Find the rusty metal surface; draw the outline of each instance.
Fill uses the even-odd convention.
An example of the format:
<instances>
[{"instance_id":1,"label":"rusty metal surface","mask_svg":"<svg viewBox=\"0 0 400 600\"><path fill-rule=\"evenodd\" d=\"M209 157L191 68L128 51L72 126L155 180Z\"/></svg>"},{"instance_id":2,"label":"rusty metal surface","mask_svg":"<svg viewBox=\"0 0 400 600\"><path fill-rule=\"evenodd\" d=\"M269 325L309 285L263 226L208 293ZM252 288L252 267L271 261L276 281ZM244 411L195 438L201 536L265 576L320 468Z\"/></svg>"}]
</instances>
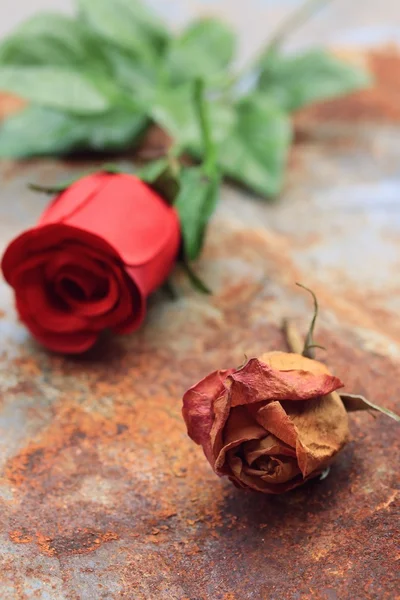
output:
<instances>
[{"instance_id":1,"label":"rusty metal surface","mask_svg":"<svg viewBox=\"0 0 400 600\"><path fill-rule=\"evenodd\" d=\"M177 274L176 281L185 294L174 303L160 293L152 301L145 327L132 336L108 339L85 357L73 359L50 354L35 344L15 318L10 289L0 283L0 600L89 600L125 598L135 600L241 600L356 599L391 600L399 598L399 499L399 426L381 415L374 419L368 413L351 415L352 440L334 466L329 477L277 498L243 493L214 476L201 452L187 437L180 413L182 391L214 368L239 364L244 357L284 346L278 323L289 314L305 325L310 310L309 301L293 284L299 280L316 291L322 307L318 338L328 349L325 359L350 390L400 412L400 125L388 123L347 123L336 132L322 126L301 137L292 154L287 186L279 203L264 204L227 187L209 234L206 250L198 268L216 293L209 299L195 294ZM47 200L26 190L27 181L52 182L83 166L50 161L35 161L22 165L4 162L0 167L0 250L19 230L32 224Z\"/></svg>"}]
</instances>

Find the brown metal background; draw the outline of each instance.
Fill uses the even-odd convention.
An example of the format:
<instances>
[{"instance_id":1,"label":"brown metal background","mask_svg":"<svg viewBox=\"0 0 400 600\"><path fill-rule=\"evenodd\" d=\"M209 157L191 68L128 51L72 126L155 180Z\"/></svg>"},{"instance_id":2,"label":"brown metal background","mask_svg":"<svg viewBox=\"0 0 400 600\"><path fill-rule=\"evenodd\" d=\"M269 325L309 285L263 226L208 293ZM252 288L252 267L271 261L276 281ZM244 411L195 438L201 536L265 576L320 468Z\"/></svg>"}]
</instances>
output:
<instances>
[{"instance_id":1,"label":"brown metal background","mask_svg":"<svg viewBox=\"0 0 400 600\"><path fill-rule=\"evenodd\" d=\"M10 289L0 284L0 599L89 600L125 598L135 600L231 600L364 599L393 600L399 597L399 426L382 415L374 418L367 413L351 416L352 439L324 482L315 482L278 498L244 493L214 476L200 450L188 440L180 414L182 391L213 369L238 365L247 356L285 347L279 328L282 316L293 316L305 329L310 313L310 299L293 285L299 280L316 291L322 308L317 340L329 349L324 357L350 393L361 393L399 413L400 382L400 127L373 94L355 97L350 104L334 103L302 114L285 190L280 201L266 204L227 186L209 233L206 250L197 268L216 293L209 299L193 293L178 273L175 280L184 295L174 303L161 293L152 299L146 324L136 335L105 339L94 351L75 359L49 354L33 342L16 319ZM83 166L47 160L21 164L1 163L0 230L1 249L22 229L32 224L47 200L26 190L27 181L52 182ZM382 92L383 82L379 79L380 92L396 107L395 90Z\"/></svg>"}]
</instances>

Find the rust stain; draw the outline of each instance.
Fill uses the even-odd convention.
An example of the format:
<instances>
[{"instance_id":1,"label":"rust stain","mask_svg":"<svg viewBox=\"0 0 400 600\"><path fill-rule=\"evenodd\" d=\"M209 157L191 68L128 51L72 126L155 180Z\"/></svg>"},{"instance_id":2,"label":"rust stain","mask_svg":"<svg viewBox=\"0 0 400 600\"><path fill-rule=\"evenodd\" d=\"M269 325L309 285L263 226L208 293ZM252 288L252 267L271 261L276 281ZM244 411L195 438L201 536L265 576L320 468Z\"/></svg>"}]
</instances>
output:
<instances>
[{"instance_id":1,"label":"rust stain","mask_svg":"<svg viewBox=\"0 0 400 600\"><path fill-rule=\"evenodd\" d=\"M118 540L119 536L115 533L111 532L107 532L103 533L86 529L79 529L70 536L58 536L53 538L37 533L37 543L42 553L51 556L63 556L73 554L85 554L93 552L99 548L102 544L113 541Z\"/></svg>"},{"instance_id":2,"label":"rust stain","mask_svg":"<svg viewBox=\"0 0 400 600\"><path fill-rule=\"evenodd\" d=\"M11 541L17 544L24 544L31 543L33 539L33 536L25 530L24 529L20 529L18 530L14 530L9 532L9 537Z\"/></svg>"},{"instance_id":3,"label":"rust stain","mask_svg":"<svg viewBox=\"0 0 400 600\"><path fill-rule=\"evenodd\" d=\"M14 530L9 532L9 537L12 542L16 544L29 544L35 541L40 551L44 554L50 556L58 556L74 554L87 554L95 551L103 544L111 541L115 541L120 538L116 533L110 532L103 532L79 528L67 536L59 535L54 537L50 537L45 535L40 532L33 532L29 533L25 530Z\"/></svg>"},{"instance_id":4,"label":"rust stain","mask_svg":"<svg viewBox=\"0 0 400 600\"><path fill-rule=\"evenodd\" d=\"M37 376L41 374L41 370L40 365L36 359L30 356L19 356L14 359L14 364L20 371L22 375L28 377Z\"/></svg>"},{"instance_id":5,"label":"rust stain","mask_svg":"<svg viewBox=\"0 0 400 600\"><path fill-rule=\"evenodd\" d=\"M376 509L378 511L382 510L386 510L394 503L397 498L399 491L400 490L394 490L389 496L389 498L377 506Z\"/></svg>"}]
</instances>

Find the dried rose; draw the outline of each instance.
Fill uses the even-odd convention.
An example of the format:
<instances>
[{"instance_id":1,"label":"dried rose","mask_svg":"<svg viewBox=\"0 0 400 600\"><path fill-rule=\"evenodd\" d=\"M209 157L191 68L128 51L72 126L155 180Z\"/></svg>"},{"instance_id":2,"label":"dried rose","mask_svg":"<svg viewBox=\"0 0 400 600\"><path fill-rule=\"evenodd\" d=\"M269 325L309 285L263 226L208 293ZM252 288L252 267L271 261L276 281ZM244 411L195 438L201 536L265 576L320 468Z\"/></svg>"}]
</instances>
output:
<instances>
[{"instance_id":1,"label":"dried rose","mask_svg":"<svg viewBox=\"0 0 400 600\"><path fill-rule=\"evenodd\" d=\"M190 438L202 447L207 458L216 473L221 476L227 476L237 487L278 494L301 485L306 481L321 474L330 464L347 442L349 434L347 413L343 402L335 391L343 386L342 382L331 374L323 364L294 353L272 352L250 360L242 368L213 372L185 393L183 401L183 414Z\"/></svg>"}]
</instances>

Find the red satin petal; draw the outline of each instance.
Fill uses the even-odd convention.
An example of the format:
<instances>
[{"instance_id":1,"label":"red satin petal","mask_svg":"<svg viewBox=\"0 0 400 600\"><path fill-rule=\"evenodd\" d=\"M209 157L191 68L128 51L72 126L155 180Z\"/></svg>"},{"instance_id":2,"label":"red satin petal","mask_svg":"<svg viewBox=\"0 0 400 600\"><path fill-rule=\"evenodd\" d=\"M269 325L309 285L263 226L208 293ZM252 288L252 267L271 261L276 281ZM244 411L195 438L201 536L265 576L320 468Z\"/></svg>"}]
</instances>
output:
<instances>
[{"instance_id":1,"label":"red satin petal","mask_svg":"<svg viewBox=\"0 0 400 600\"><path fill-rule=\"evenodd\" d=\"M46 261L51 254L51 252L47 253L45 252L39 255L34 255L21 262L14 267L11 272L6 272L3 268L3 273L5 278L10 285L15 288L18 286L18 283L24 274L30 271L35 271L39 269L45 269Z\"/></svg>"},{"instance_id":2,"label":"red satin petal","mask_svg":"<svg viewBox=\"0 0 400 600\"><path fill-rule=\"evenodd\" d=\"M108 174L99 172L80 179L74 183L64 192L60 194L51 202L38 221L38 226L41 226L53 223L61 223L69 216L80 210L85 203L93 199L96 195L106 183L108 179Z\"/></svg>"},{"instance_id":3,"label":"red satin petal","mask_svg":"<svg viewBox=\"0 0 400 600\"><path fill-rule=\"evenodd\" d=\"M13 275L16 268L23 267L24 263L34 256L40 256L41 253L46 251L64 248L71 244L75 247L78 245L91 249L95 249L97 253L121 262L121 258L116 250L109 245L105 240L93 234L83 230L56 223L43 226L43 227L28 230L19 236L9 244L3 256L1 265L6 281L12 285Z\"/></svg>"},{"instance_id":4,"label":"red satin petal","mask_svg":"<svg viewBox=\"0 0 400 600\"><path fill-rule=\"evenodd\" d=\"M88 195L86 202L79 202L78 197L81 193L80 186L73 186L57 201L60 213L52 211L51 216L62 214L63 222L75 227L95 234L112 246L119 254L127 268L127 272L146 296L163 282L173 267L180 244L180 226L178 216L174 208L170 206L147 185L133 175L120 174L107 176L93 195ZM77 208L68 214L65 208L69 205Z\"/></svg>"},{"instance_id":5,"label":"red satin petal","mask_svg":"<svg viewBox=\"0 0 400 600\"><path fill-rule=\"evenodd\" d=\"M145 318L146 310L146 305L145 300L138 287L134 285L134 283L130 281L130 285L126 288L128 293L130 294L131 308L131 312L128 314L125 307L126 319L121 318L120 322L113 326L110 325L115 333L124 334L132 332L139 328Z\"/></svg>"},{"instance_id":6,"label":"red satin petal","mask_svg":"<svg viewBox=\"0 0 400 600\"><path fill-rule=\"evenodd\" d=\"M78 354L86 351L94 345L98 337L98 332L95 332L87 330L77 332L60 334L44 330L28 317L25 317L21 319L28 328L35 339L45 347L55 352L70 354Z\"/></svg>"},{"instance_id":7,"label":"red satin petal","mask_svg":"<svg viewBox=\"0 0 400 600\"><path fill-rule=\"evenodd\" d=\"M39 272L29 272L23 277L23 281L17 293L17 306L22 318L29 316L31 320L35 322L44 329L58 333L68 333L77 331L88 328L89 323L88 319L73 314L65 310L65 307L60 306L55 297L46 290L46 284Z\"/></svg>"},{"instance_id":8,"label":"red satin petal","mask_svg":"<svg viewBox=\"0 0 400 600\"><path fill-rule=\"evenodd\" d=\"M115 306L118 298L118 289L116 284L112 277L107 283L106 294L98 299L93 298L93 294L96 290L97 281L89 281L89 277L84 277L82 274L71 271L69 275L67 270L66 273L60 274L61 280L57 279L55 284L57 291L60 290L60 294L68 305L76 315L85 316L92 318L105 314ZM74 298L72 294L66 293L65 286L65 274L68 274L68 279L76 284L84 292L86 297L82 299Z\"/></svg>"},{"instance_id":9,"label":"red satin petal","mask_svg":"<svg viewBox=\"0 0 400 600\"><path fill-rule=\"evenodd\" d=\"M55 279L64 268L71 268L89 273L100 278L108 275L109 263L106 270L104 261L108 259L101 252L97 252L90 248L88 248L81 244L68 244L54 249L48 259L45 268L46 279Z\"/></svg>"},{"instance_id":10,"label":"red satin petal","mask_svg":"<svg viewBox=\"0 0 400 600\"><path fill-rule=\"evenodd\" d=\"M157 194L150 187L134 176L126 174L107 175L91 200L80 204L79 209L62 220L71 226L80 228L97 235L106 241L119 252L125 264L134 266L146 263L163 250L170 236L171 229L177 224L178 220L175 210L171 207ZM73 205L73 200L81 194L80 186L76 185L69 189L69 197L64 199L64 202ZM80 184L86 183L84 178Z\"/></svg>"},{"instance_id":11,"label":"red satin petal","mask_svg":"<svg viewBox=\"0 0 400 600\"><path fill-rule=\"evenodd\" d=\"M103 301L109 290L108 280L104 277L100 279L90 272L82 269L77 268L71 265L63 267L54 279L52 283L57 294L67 303L71 306L78 309L83 304L92 303L97 296Z\"/></svg>"}]
</instances>

